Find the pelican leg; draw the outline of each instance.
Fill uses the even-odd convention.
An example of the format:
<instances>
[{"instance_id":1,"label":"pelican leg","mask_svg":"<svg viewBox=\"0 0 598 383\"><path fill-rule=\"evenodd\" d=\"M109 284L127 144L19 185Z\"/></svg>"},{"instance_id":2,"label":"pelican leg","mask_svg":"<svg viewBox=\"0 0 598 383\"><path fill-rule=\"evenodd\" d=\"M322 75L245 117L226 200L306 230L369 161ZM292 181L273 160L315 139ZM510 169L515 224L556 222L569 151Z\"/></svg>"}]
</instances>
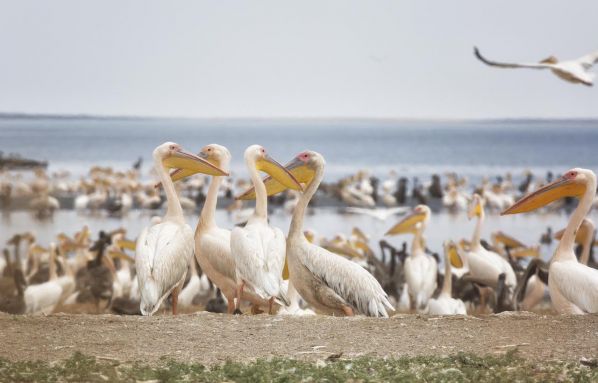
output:
<instances>
[{"instance_id":1,"label":"pelican leg","mask_svg":"<svg viewBox=\"0 0 598 383\"><path fill-rule=\"evenodd\" d=\"M342 305L342 309L346 316L354 316L354 312L352 308L348 306L344 305L343 307Z\"/></svg>"},{"instance_id":2,"label":"pelican leg","mask_svg":"<svg viewBox=\"0 0 598 383\"><path fill-rule=\"evenodd\" d=\"M172 294L172 313L173 315L177 315L177 311L178 297L180 291L180 287L178 286L174 288L171 294Z\"/></svg>"},{"instance_id":3,"label":"pelican leg","mask_svg":"<svg viewBox=\"0 0 598 383\"><path fill-rule=\"evenodd\" d=\"M227 297L227 313L229 314L233 314L235 311L235 298L233 297Z\"/></svg>"},{"instance_id":4,"label":"pelican leg","mask_svg":"<svg viewBox=\"0 0 598 383\"><path fill-rule=\"evenodd\" d=\"M241 282L237 287L235 302L234 307L235 305L234 313L235 315L239 315L243 313L240 310L240 306L241 298L243 294L243 291L245 283L246 282L242 281Z\"/></svg>"},{"instance_id":5,"label":"pelican leg","mask_svg":"<svg viewBox=\"0 0 598 383\"><path fill-rule=\"evenodd\" d=\"M274 301L274 297L271 297L268 302L268 314L271 315L272 315L273 311L272 310Z\"/></svg>"}]
</instances>

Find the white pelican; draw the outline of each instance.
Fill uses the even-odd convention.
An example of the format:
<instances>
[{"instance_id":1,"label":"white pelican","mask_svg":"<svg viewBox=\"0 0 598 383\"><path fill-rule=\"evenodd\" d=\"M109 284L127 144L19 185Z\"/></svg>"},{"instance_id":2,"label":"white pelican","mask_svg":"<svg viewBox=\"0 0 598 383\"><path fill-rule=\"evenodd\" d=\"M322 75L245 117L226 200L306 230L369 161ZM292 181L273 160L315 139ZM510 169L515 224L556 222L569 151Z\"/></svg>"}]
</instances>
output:
<instances>
[{"instance_id":1,"label":"white pelican","mask_svg":"<svg viewBox=\"0 0 598 383\"><path fill-rule=\"evenodd\" d=\"M537 63L506 63L496 62L488 60L481 55L477 47L474 47L475 56L484 63L491 66L507 68L550 69L556 76L570 83L592 86L595 74L590 72L591 68L598 62L598 51L586 55L572 60L562 61L558 61L556 57L551 56Z\"/></svg>"},{"instance_id":2,"label":"white pelican","mask_svg":"<svg viewBox=\"0 0 598 383\"><path fill-rule=\"evenodd\" d=\"M544 297L546 286L549 265L540 260L530 263L522 280L521 287L524 291L525 296L519 305L524 310L529 310L541 302ZM579 259L580 263L587 265L593 244L595 227L593 221L588 218L584 218L577 232L575 242L582 245L582 252ZM565 228L554 234L554 239L561 240L565 230ZM540 278L539 273L542 273L542 275L545 279ZM546 271L546 275L543 274L544 269ZM540 267L543 270L536 270ZM526 282L525 279L529 277Z\"/></svg>"},{"instance_id":3,"label":"white pelican","mask_svg":"<svg viewBox=\"0 0 598 383\"><path fill-rule=\"evenodd\" d=\"M264 148L258 145L252 145L246 149L244 156L256 194L256 203L254 212L244 227L237 227L231 231L231 251L235 259L237 284L236 308L238 311L245 287L263 299L268 299L269 313L272 313L272 306L275 299L279 299L285 304L289 304L285 291L281 288L282 280L282 272L285 260L286 248L284 235L280 229L271 227L268 223L267 214L267 192L266 187L259 174L258 170L264 171L286 187L296 190L302 190L301 186L295 178L281 165L270 157Z\"/></svg>"},{"instance_id":4,"label":"white pelican","mask_svg":"<svg viewBox=\"0 0 598 383\"><path fill-rule=\"evenodd\" d=\"M178 144L167 142L157 147L153 153L155 168L165 190L167 201L167 211L161 223L150 226L144 229L137 240L135 261L137 273L138 285L141 298L140 309L143 315L151 315L156 312L165 298L172 293L173 297L173 314L176 314L177 300L180 289L184 282L188 264L193 252L193 233L190 227L185 222L182 209L177 197L174 185L168 174L167 168L179 168L191 171L214 175L226 175L227 173L206 161L192 154L185 152Z\"/></svg>"},{"instance_id":5,"label":"white pelican","mask_svg":"<svg viewBox=\"0 0 598 383\"><path fill-rule=\"evenodd\" d=\"M178 304L180 307L187 308L192 306L194 297L200 292L201 287L201 283L199 275L197 273L197 269L195 264L195 260L191 257L189 265L191 274L190 280L180 293L178 299Z\"/></svg>"},{"instance_id":6,"label":"white pelican","mask_svg":"<svg viewBox=\"0 0 598 383\"><path fill-rule=\"evenodd\" d=\"M481 244L482 229L485 217L484 206L484 201L478 194L474 194L471 203L468 213L468 218L471 219L477 216L477 222L473 234L469 249L459 253L462 263L469 270L469 274L472 280L493 288L497 288L500 274L505 274L505 286L508 290L506 294L506 299L511 299L517 283L517 278L511 266L507 260L496 253L485 249ZM459 267L461 266L453 262L453 266Z\"/></svg>"},{"instance_id":7,"label":"white pelican","mask_svg":"<svg viewBox=\"0 0 598 383\"><path fill-rule=\"evenodd\" d=\"M437 265L436 260L425 252L425 242L423 235L426 225L430 218L431 211L427 205L417 205L413 211L402 220L391 228L385 235L395 235L409 233L414 234L410 255L405 259L404 266L405 277L410 297L411 308L420 310L424 309L435 290L437 285Z\"/></svg>"},{"instance_id":8,"label":"white pelican","mask_svg":"<svg viewBox=\"0 0 598 383\"><path fill-rule=\"evenodd\" d=\"M443 286L440 295L436 298L430 299L428 305L428 314L433 315L467 315L465 304L462 300L452 298L452 281L451 256L454 260L454 262L460 262L460 259L458 258L456 245L451 241L446 241L443 245L444 249L444 258L445 268Z\"/></svg>"},{"instance_id":9,"label":"white pelican","mask_svg":"<svg viewBox=\"0 0 598 383\"><path fill-rule=\"evenodd\" d=\"M294 211L287 241L287 253L290 278L290 282L304 299L317 310L328 314L352 316L357 313L377 317L388 317L387 309L393 310L387 295L378 282L372 275L359 265L309 242L305 236L302 229L305 211L309 202L317 190L323 178L325 161L321 154L311 151L306 151L299 154L286 168L302 182L308 184L306 191L301 197Z\"/></svg>"},{"instance_id":10,"label":"white pelican","mask_svg":"<svg viewBox=\"0 0 598 383\"><path fill-rule=\"evenodd\" d=\"M226 299L228 306L228 313L232 314L235 309L234 299L236 294L237 284L235 260L231 253L231 247L230 243L231 231L218 227L215 218L219 189L224 177L214 176L210 184L197 226L195 233L195 256L204 274L219 288ZM231 157L230 153L226 147L215 144L209 144L202 149L198 156L214 164L225 171L228 171ZM244 291L242 300L247 300L257 307L268 303L250 291ZM190 172L178 170L170 174L171 178L175 181L185 178Z\"/></svg>"},{"instance_id":11,"label":"white pelican","mask_svg":"<svg viewBox=\"0 0 598 383\"><path fill-rule=\"evenodd\" d=\"M30 285L24 290L24 298L26 306L26 314L48 314L52 312L62 297L63 289L61 285L58 281L56 270L56 247L53 242L50 246L49 273L49 281L40 284Z\"/></svg>"},{"instance_id":12,"label":"white pelican","mask_svg":"<svg viewBox=\"0 0 598 383\"><path fill-rule=\"evenodd\" d=\"M574 248L576 234L583 220L590 210L596 193L596 176L591 170L576 168L570 170L563 176L553 182L522 198L501 214L515 214L531 211L566 196L579 198L579 202L569 221L550 264L549 271L548 286L553 306L558 312L568 314L598 313L598 270L589 267L580 263L575 255Z\"/></svg>"}]
</instances>

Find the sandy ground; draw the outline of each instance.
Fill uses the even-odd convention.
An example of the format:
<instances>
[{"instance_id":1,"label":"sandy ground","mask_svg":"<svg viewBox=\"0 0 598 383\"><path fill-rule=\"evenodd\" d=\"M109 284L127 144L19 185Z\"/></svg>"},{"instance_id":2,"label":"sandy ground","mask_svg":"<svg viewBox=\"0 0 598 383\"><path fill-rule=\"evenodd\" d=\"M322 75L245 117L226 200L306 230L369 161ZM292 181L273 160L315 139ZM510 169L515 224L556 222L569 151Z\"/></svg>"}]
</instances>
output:
<instances>
[{"instance_id":1,"label":"sandy ground","mask_svg":"<svg viewBox=\"0 0 598 383\"><path fill-rule=\"evenodd\" d=\"M315 317L245 316L232 316L203 313L176 316L132 317L110 315L62 314L40 317L0 315L0 357L12 360L42 360L51 361L70 357L75 351L109 360L154 362L164 356L183 361L207 364L221 363L226 360L249 361L257 358L286 357L308 360L322 359L334 354L343 353L343 358L362 356L392 357L424 355L451 355L463 351L480 355L499 354L518 347L521 356L533 360L556 360L577 361L581 358L598 358L598 315L567 317L527 313L507 314L478 317L463 317L443 318L412 315L395 316L389 319Z\"/></svg>"}]
</instances>

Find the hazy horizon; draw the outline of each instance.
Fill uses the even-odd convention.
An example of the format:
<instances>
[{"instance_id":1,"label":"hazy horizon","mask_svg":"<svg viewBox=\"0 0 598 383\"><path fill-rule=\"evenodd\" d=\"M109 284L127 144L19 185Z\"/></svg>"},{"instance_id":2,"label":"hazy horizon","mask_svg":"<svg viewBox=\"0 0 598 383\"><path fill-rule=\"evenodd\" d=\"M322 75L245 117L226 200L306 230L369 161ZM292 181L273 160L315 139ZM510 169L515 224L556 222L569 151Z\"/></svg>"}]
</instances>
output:
<instances>
[{"instance_id":1,"label":"hazy horizon","mask_svg":"<svg viewBox=\"0 0 598 383\"><path fill-rule=\"evenodd\" d=\"M0 39L5 59L0 62L0 112L11 113L157 118L228 119L363 119L394 120L557 119L598 119L598 88L568 84L547 71L497 69L485 66L473 57L474 44L490 59L517 62L538 61L550 55L569 60L598 49L598 39L591 39L598 2L582 0L565 9L559 0L517 2L513 0L492 4L469 0L447 3L379 1L363 3L355 1L249 2L216 3L204 1L161 2L153 1L119 1L85 2L62 0L44 3L26 0L17 2L0 0Z\"/></svg>"}]
</instances>

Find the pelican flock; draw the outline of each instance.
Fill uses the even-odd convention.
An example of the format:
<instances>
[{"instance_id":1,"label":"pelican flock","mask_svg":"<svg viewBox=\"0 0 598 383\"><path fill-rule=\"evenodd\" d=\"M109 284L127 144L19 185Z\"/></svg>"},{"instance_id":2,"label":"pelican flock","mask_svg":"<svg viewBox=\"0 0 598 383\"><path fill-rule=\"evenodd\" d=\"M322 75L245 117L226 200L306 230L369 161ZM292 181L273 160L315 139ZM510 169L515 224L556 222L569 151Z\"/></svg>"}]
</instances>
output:
<instances>
[{"instance_id":1,"label":"pelican flock","mask_svg":"<svg viewBox=\"0 0 598 383\"><path fill-rule=\"evenodd\" d=\"M363 171L332 186L324 183L325 157L311 149L299 153L285 167L273 159L262 145L249 145L243 156L251 184L229 181L231 152L219 144L206 145L195 155L168 141L153 150L154 171L160 182L146 189L134 171L128 175L105 168L94 168L86 192L73 201L79 215L101 207L111 214L123 214L137 206L150 211L165 207L165 216L150 215L149 224L134 241L126 237L126 229L100 232L97 240L91 241L91 230L86 226L72 236L60 232L47 248L42 246L31 232L16 234L9 240L0 261L0 311L21 314L45 314L81 304L94 304L96 313L108 310L119 314L154 315L162 306L176 314L179 308L192 311L199 304L208 311L242 314L316 315L388 317L396 311L432 315L465 315L484 311L531 310L542 303L551 305L556 312L572 315L598 312L598 272L591 252L595 244L595 224L586 216L595 202L596 177L591 170L573 168L555 181L549 173L545 183L528 172L520 185L514 186L510 173L494 182L485 177L469 195L466 180L451 173L444 188L437 175L429 185L414 179L412 196L407 195L408 180L393 175L378 189L379 181ZM502 230L495 230L485 241L484 230L486 215L502 210L505 215L540 209L574 211L565 230L543 234L539 245L528 245ZM333 231L319 237L309 226L310 203L335 194L343 203L338 212L374 223L369 231L354 226L350 232ZM444 238L441 258L429 247L424 236L434 228L433 212L445 208L455 215L462 211L475 223L470 239ZM47 196L52 188L72 190L63 178L55 186L44 172L38 172L30 187L32 197ZM231 227L237 212L243 210L242 222L233 228L217 222L219 198L232 198L235 187L238 196L228 209ZM274 201L284 216L290 214L288 233L269 223L268 201ZM385 236L411 235L411 246L394 247ZM375 227L400 214L398 222L385 232L376 233ZM545 262L542 255L553 239L559 242L550 262ZM194 233L186 218L196 207L201 209ZM580 199L576 206L564 201L566 197ZM371 244L379 239L380 258ZM581 249L578 261L574 248L577 244ZM423 202L411 208L404 202ZM550 301L544 298L548 289Z\"/></svg>"}]
</instances>

